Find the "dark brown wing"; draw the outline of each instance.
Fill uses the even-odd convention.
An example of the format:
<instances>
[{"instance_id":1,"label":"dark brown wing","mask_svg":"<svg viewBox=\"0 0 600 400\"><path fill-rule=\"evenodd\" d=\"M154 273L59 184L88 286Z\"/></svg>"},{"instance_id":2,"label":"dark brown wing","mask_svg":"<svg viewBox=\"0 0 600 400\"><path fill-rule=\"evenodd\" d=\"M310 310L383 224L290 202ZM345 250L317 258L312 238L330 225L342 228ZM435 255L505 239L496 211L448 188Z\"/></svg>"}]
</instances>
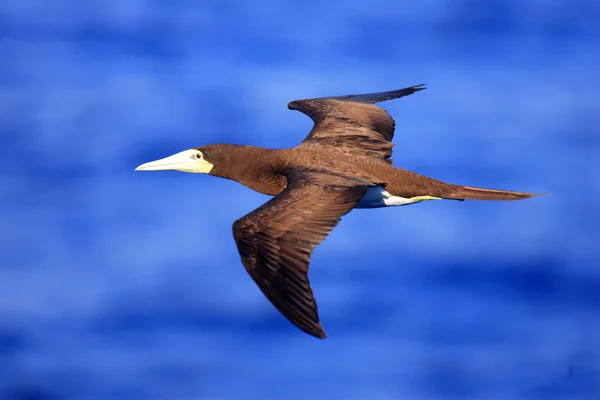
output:
<instances>
[{"instance_id":1,"label":"dark brown wing","mask_svg":"<svg viewBox=\"0 0 600 400\"><path fill-rule=\"evenodd\" d=\"M247 271L263 293L276 308L290 321L303 331L319 338L326 337L318 316L317 306L308 277L308 268L312 251L330 232L338 223L342 216L351 211L364 195L369 186L363 182L358 186L353 186L356 182L347 182L322 174L296 174L288 178L288 186L278 195L260 207L233 223L233 234L243 263Z\"/></svg>"},{"instance_id":2,"label":"dark brown wing","mask_svg":"<svg viewBox=\"0 0 600 400\"><path fill-rule=\"evenodd\" d=\"M423 84L411 87L393 91L356 95L329 97L292 101L288 105L289 109L300 111L310 117L314 122L314 127L304 141L306 143L317 143L336 147L345 152L363 156L366 155L386 160L391 164L392 142L395 126L395 122L387 112L374 104L383 101L403 97L424 89Z\"/></svg>"}]
</instances>

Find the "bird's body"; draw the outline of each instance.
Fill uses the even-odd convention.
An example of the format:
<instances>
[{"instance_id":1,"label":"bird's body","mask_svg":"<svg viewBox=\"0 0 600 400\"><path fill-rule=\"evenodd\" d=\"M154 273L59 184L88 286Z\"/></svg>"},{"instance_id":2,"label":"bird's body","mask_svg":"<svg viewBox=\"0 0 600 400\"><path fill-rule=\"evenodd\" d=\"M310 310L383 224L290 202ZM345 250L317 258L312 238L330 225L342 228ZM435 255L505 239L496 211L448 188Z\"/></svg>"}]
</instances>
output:
<instances>
[{"instance_id":1,"label":"bird's body","mask_svg":"<svg viewBox=\"0 0 600 400\"><path fill-rule=\"evenodd\" d=\"M464 186L450 184L403 169L395 167L384 161L374 158L340 152L332 158L332 151L317 144L308 144L304 143L294 148L272 149L250 146L221 144L199 147L198 150L219 161L211 171L211 175L234 180L251 189L260 193L273 196L280 194L287 185L287 171L302 171L325 172L334 182L336 174L342 182L351 179L368 181L378 186L368 190L369 198L373 198L377 193L381 198L394 197L405 199L428 197L446 199L465 200L474 194L468 194ZM530 193L505 191L497 191L486 189L475 189L488 195L495 192L497 198L489 200L511 200L531 197ZM384 192L379 187L385 187Z\"/></svg>"},{"instance_id":2,"label":"bird's body","mask_svg":"<svg viewBox=\"0 0 600 400\"><path fill-rule=\"evenodd\" d=\"M405 205L433 199L472 200L516 200L533 197L533 193L474 188L447 183L393 166L390 158L395 123L388 113L374 103L408 95L423 89L420 85L395 91L294 101L288 107L302 112L312 118L315 125L303 142L294 148L270 149L250 146L219 144L200 147L182 152L164 159L140 165L139 170L163 170L167 169L208 174L234 180L251 189L274 197L263 205L235 222L233 226L233 233L243 265L263 293L282 314L303 331L321 338L326 336L320 323L316 303L308 277L308 267L313 250L337 224L341 217L355 208L373 208Z\"/></svg>"}]
</instances>

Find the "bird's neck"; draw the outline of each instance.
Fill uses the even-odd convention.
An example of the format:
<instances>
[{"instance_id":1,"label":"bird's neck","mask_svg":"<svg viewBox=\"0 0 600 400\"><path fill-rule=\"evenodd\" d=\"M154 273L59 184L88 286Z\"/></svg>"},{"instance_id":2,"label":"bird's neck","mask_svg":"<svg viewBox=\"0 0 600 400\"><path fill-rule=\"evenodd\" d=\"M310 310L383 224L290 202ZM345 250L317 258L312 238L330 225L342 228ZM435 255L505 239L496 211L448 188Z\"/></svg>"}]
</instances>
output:
<instances>
[{"instance_id":1,"label":"bird's neck","mask_svg":"<svg viewBox=\"0 0 600 400\"><path fill-rule=\"evenodd\" d=\"M287 181L285 177L281 173L281 166L279 160L279 150L250 146L233 146L227 146L225 150L223 159L215 167L210 174L221 177L234 180L249 188L261 193L271 195L277 195L285 188Z\"/></svg>"}]
</instances>

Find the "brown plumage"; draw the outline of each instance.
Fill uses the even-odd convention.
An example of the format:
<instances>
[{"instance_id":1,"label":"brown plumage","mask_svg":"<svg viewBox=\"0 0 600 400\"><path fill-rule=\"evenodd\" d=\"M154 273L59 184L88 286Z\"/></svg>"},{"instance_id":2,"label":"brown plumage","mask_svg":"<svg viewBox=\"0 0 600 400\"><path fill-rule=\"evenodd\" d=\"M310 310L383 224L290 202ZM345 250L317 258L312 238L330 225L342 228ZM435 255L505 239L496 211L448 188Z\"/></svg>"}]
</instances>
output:
<instances>
[{"instance_id":1,"label":"brown plumage","mask_svg":"<svg viewBox=\"0 0 600 400\"><path fill-rule=\"evenodd\" d=\"M308 277L308 267L313 250L329 233L338 223L341 217L353 209L365 194L370 185L360 180L331 178L328 174L290 170L288 174L288 185L282 192L260 207L234 223L233 233L242 261L248 272L264 294L279 311L301 329L310 334L322 338L326 336L320 323L315 300ZM314 185L315 179L320 184Z\"/></svg>"},{"instance_id":2,"label":"brown plumage","mask_svg":"<svg viewBox=\"0 0 600 400\"><path fill-rule=\"evenodd\" d=\"M233 223L233 235L246 270L270 302L289 320L303 331L320 338L326 337L319 318L316 301L308 278L308 268L313 250L335 227L343 216L355 208L368 208L409 204L432 199L475 200L518 200L537 195L532 193L476 188L446 183L393 166L391 158L395 123L389 114L374 103L402 97L424 89L423 84L389 92L300 100L287 104L290 109L301 111L314 121L314 127L298 147L277 150L248 146L218 144L199 147L168 158L139 166L140 170L172 169L190 172L202 172L236 181L258 192L276 197Z\"/></svg>"}]
</instances>

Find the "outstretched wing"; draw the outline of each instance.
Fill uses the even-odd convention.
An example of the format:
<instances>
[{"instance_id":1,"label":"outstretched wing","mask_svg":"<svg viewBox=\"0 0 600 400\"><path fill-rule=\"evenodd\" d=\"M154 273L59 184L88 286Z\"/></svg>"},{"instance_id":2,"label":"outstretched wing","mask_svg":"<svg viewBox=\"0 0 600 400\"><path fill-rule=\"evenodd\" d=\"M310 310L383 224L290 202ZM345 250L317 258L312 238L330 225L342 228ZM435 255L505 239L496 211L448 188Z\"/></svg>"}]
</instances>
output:
<instances>
[{"instance_id":1,"label":"outstretched wing","mask_svg":"<svg viewBox=\"0 0 600 400\"><path fill-rule=\"evenodd\" d=\"M289 109L300 111L310 117L314 122L313 128L303 143L317 143L336 147L345 152L362 156L366 155L386 160L391 164L392 142L395 126L393 118L385 110L373 104L380 102L406 96L425 89L424 84L393 91L366 94L329 97L293 101L288 104Z\"/></svg>"},{"instance_id":2,"label":"outstretched wing","mask_svg":"<svg viewBox=\"0 0 600 400\"><path fill-rule=\"evenodd\" d=\"M286 189L263 205L235 222L233 226L233 234L244 266L249 274L269 301L291 322L305 332L320 338L326 337L318 315L317 306L308 277L308 268L312 251L330 232L338 223L343 215L351 211L364 195L371 185L365 182L345 181L322 174L313 174L312 178L318 175L318 179L311 179L310 173L294 173L289 179Z\"/></svg>"}]
</instances>

